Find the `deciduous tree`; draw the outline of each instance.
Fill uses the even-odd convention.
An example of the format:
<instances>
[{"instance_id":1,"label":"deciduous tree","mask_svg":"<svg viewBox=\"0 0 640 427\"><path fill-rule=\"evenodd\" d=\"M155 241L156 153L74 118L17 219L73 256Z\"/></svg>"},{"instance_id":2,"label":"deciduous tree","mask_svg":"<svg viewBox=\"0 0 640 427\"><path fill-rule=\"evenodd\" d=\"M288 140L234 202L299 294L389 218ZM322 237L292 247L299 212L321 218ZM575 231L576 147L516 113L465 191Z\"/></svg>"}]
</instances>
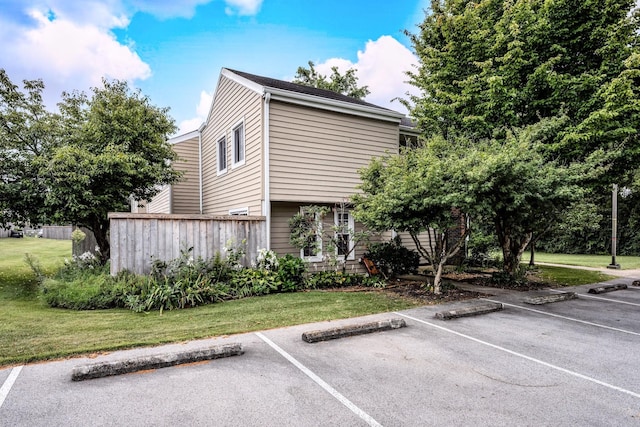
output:
<instances>
[{"instance_id":1,"label":"deciduous tree","mask_svg":"<svg viewBox=\"0 0 640 427\"><path fill-rule=\"evenodd\" d=\"M355 69L349 69L342 75L336 66L331 67L332 73L329 77L316 72L315 65L312 61L308 61L309 68L299 67L293 82L321 89L324 89L343 94L358 99L362 99L367 96L370 92L367 86L358 87L358 80Z\"/></svg>"}]
</instances>

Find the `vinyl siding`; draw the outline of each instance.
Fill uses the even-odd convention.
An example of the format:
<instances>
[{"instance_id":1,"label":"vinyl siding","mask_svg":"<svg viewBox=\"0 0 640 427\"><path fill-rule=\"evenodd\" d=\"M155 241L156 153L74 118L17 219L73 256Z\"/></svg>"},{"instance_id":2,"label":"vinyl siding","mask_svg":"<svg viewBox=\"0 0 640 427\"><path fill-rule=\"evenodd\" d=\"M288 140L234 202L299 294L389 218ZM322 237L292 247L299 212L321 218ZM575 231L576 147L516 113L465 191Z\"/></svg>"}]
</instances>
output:
<instances>
[{"instance_id":1,"label":"vinyl siding","mask_svg":"<svg viewBox=\"0 0 640 427\"><path fill-rule=\"evenodd\" d=\"M358 170L368 164L372 156L381 156L386 152L397 153L398 147L399 129L397 124L272 101L270 107L270 192L272 201L338 202L355 193L360 180Z\"/></svg>"},{"instance_id":2,"label":"vinyl siding","mask_svg":"<svg viewBox=\"0 0 640 427\"><path fill-rule=\"evenodd\" d=\"M199 202L199 163L198 158L199 154L198 143L198 136L193 138L176 144L172 147L180 159L173 164L176 169L184 172L182 180L172 186L172 214L198 214L200 209Z\"/></svg>"},{"instance_id":3,"label":"vinyl siding","mask_svg":"<svg viewBox=\"0 0 640 427\"><path fill-rule=\"evenodd\" d=\"M153 199L146 204L146 213L171 213L171 190L170 186L165 186Z\"/></svg>"},{"instance_id":4,"label":"vinyl siding","mask_svg":"<svg viewBox=\"0 0 640 427\"><path fill-rule=\"evenodd\" d=\"M232 209L249 207L249 215L262 215L262 100L260 95L221 75L213 103L213 107L202 135L203 179L203 214L225 215ZM232 168L232 128L244 118L245 146L245 163L241 167ZM227 149L227 173L217 176L217 141L224 135L226 139Z\"/></svg>"},{"instance_id":5,"label":"vinyl siding","mask_svg":"<svg viewBox=\"0 0 640 427\"><path fill-rule=\"evenodd\" d=\"M292 246L289 241L290 231L288 223L289 219L300 211L300 207L306 205L303 203L286 203L278 202L271 204L271 249L281 256L288 254L298 257L300 256L300 250ZM362 243L355 248L354 259L347 262L347 271L352 272L365 273L366 269L358 261L367 249ZM323 226L325 230L330 230L334 223L334 213L330 212L325 217L323 221ZM316 270L335 269L327 263L320 262L316 263L310 263L313 267L310 268L310 273ZM322 253L326 255L329 250L333 250L325 240L323 243ZM355 231L362 231L362 224L355 222ZM372 240L378 240L377 236Z\"/></svg>"}]
</instances>

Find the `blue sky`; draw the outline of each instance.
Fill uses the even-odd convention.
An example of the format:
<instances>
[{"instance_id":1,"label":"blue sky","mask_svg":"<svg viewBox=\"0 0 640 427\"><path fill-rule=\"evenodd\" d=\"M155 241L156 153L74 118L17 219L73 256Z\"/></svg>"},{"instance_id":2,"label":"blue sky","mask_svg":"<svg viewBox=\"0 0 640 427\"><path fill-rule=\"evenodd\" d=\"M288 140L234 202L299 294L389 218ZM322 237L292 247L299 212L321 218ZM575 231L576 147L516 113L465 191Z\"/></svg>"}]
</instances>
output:
<instances>
[{"instance_id":1,"label":"blue sky","mask_svg":"<svg viewBox=\"0 0 640 427\"><path fill-rule=\"evenodd\" d=\"M417 62L403 29L413 31L423 19L428 0L373 1L367 0L120 0L0 0L0 67L6 69L14 83L27 79L42 78L45 82L47 104L54 106L62 91L85 90L100 83L102 77L127 80L151 98L153 104L169 108L181 132L193 130L205 119L221 68L225 67L286 80L292 79L298 66L314 61L320 71L328 74L331 65L337 65L340 69L357 68L360 83L368 85L372 93L366 98L370 102L405 112L400 104L389 100L415 90L405 83L404 72Z\"/></svg>"}]
</instances>

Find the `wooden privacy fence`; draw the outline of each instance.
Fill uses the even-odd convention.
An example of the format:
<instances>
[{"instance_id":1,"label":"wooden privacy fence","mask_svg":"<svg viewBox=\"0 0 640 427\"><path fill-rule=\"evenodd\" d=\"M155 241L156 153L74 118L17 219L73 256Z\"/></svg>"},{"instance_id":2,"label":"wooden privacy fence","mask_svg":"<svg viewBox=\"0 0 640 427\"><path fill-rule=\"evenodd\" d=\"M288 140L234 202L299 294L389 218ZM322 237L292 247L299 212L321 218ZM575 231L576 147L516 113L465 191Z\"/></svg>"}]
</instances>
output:
<instances>
[{"instance_id":1,"label":"wooden privacy fence","mask_svg":"<svg viewBox=\"0 0 640 427\"><path fill-rule=\"evenodd\" d=\"M180 257L182 251L193 247L192 257L208 259L219 253L224 257L224 249L231 241L235 247L246 241L242 247L246 253L241 261L245 267L256 261L258 249L267 248L266 223L264 216L220 216L198 215L109 213L110 224L111 272L112 276L125 269L138 274L148 274L154 260L169 261Z\"/></svg>"},{"instance_id":2,"label":"wooden privacy fence","mask_svg":"<svg viewBox=\"0 0 640 427\"><path fill-rule=\"evenodd\" d=\"M43 226L42 229L43 233L41 237L49 239L66 240L71 240L71 235L73 228L70 224L65 226Z\"/></svg>"}]
</instances>

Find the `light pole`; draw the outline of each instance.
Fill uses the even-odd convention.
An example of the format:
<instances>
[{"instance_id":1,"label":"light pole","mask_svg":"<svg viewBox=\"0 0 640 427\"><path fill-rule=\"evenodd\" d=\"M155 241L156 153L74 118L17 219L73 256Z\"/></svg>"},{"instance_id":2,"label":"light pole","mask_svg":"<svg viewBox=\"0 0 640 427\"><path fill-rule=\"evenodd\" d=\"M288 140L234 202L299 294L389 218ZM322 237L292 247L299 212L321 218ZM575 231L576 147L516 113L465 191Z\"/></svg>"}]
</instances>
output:
<instances>
[{"instance_id":1,"label":"light pole","mask_svg":"<svg viewBox=\"0 0 640 427\"><path fill-rule=\"evenodd\" d=\"M606 267L612 269L620 269L621 267L616 261L617 232L617 201L618 185L613 183L612 196L612 227L611 248L612 260L611 264Z\"/></svg>"}]
</instances>

